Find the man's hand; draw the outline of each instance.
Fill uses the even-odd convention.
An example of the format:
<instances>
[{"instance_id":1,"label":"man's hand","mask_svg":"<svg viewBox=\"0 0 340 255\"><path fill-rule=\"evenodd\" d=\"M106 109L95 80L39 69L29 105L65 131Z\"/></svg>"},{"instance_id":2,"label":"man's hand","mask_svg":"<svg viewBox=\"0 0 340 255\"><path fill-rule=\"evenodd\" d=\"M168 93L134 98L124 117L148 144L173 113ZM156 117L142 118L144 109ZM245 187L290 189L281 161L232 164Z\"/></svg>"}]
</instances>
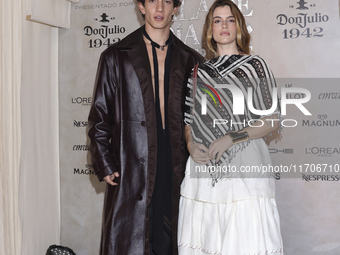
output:
<instances>
[{"instance_id":1,"label":"man's hand","mask_svg":"<svg viewBox=\"0 0 340 255\"><path fill-rule=\"evenodd\" d=\"M209 147L208 154L211 159L215 159L217 163L219 161L223 153L229 149L232 145L232 141L229 135L227 135L215 140L211 143Z\"/></svg>"},{"instance_id":2,"label":"man's hand","mask_svg":"<svg viewBox=\"0 0 340 255\"><path fill-rule=\"evenodd\" d=\"M203 144L197 143L191 143L190 148L190 154L194 161L200 164L205 164L209 163L210 158L208 154L208 150Z\"/></svg>"},{"instance_id":3,"label":"man's hand","mask_svg":"<svg viewBox=\"0 0 340 255\"><path fill-rule=\"evenodd\" d=\"M118 183L112 181L117 177L119 177L119 173L117 172L114 173L110 175L105 176L103 179L109 184L113 186L116 186L117 184Z\"/></svg>"}]
</instances>

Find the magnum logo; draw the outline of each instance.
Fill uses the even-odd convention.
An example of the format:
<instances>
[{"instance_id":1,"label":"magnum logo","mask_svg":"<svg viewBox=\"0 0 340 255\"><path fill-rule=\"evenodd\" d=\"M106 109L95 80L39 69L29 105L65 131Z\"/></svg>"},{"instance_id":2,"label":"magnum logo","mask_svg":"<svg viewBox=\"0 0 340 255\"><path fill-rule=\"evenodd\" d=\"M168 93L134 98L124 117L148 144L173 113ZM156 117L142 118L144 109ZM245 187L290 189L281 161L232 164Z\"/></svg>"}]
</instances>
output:
<instances>
[{"instance_id":1,"label":"magnum logo","mask_svg":"<svg viewBox=\"0 0 340 255\"><path fill-rule=\"evenodd\" d=\"M319 114L318 116L318 120L302 120L302 126L313 127L335 127L340 126L340 120L336 119L331 120L327 119L329 117L325 114Z\"/></svg>"},{"instance_id":2,"label":"magnum logo","mask_svg":"<svg viewBox=\"0 0 340 255\"><path fill-rule=\"evenodd\" d=\"M86 164L85 166L85 170L84 168L73 168L73 174L77 174L90 175L95 175L95 173L93 169L92 170L92 165L88 164Z\"/></svg>"}]
</instances>

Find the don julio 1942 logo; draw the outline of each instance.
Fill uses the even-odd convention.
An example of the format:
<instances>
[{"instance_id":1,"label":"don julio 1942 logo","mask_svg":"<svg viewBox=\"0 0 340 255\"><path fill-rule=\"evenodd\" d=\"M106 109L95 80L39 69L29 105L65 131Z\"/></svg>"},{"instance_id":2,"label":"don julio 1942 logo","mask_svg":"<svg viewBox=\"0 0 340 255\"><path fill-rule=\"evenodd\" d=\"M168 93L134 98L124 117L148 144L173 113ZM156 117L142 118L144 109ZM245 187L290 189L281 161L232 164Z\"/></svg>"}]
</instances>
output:
<instances>
[{"instance_id":1,"label":"don julio 1942 logo","mask_svg":"<svg viewBox=\"0 0 340 255\"><path fill-rule=\"evenodd\" d=\"M317 11L319 7L315 3L316 0L312 1L307 1L301 0L297 2L293 2L288 6L289 10L289 14L281 13L276 16L277 24L286 28L282 31L283 39L311 38L316 38L324 36L324 29L323 24L329 21L329 16Z\"/></svg>"},{"instance_id":2,"label":"don julio 1942 logo","mask_svg":"<svg viewBox=\"0 0 340 255\"><path fill-rule=\"evenodd\" d=\"M93 26L89 25L84 27L84 35L89 37L94 36L98 38L88 40L90 41L89 42L89 48L99 48L103 46L109 47L112 44L121 40L120 35L120 34L124 34L126 30L125 27L116 24L111 26L110 27L110 22L115 20L115 17L111 16L110 17L107 13L103 13L98 17L94 18L94 21L99 22L100 26L98 27Z\"/></svg>"}]
</instances>

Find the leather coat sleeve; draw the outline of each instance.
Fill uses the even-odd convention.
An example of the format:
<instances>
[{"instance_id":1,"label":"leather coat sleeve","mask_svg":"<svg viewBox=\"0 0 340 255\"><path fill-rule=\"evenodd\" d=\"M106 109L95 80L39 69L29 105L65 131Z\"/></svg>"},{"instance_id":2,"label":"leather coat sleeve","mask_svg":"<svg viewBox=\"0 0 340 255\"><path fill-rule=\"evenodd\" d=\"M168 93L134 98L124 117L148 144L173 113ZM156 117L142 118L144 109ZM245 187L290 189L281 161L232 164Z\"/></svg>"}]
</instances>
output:
<instances>
[{"instance_id":1,"label":"leather coat sleeve","mask_svg":"<svg viewBox=\"0 0 340 255\"><path fill-rule=\"evenodd\" d=\"M93 102L90 111L88 121L89 128L88 135L90 139L90 149L92 164L94 170L100 182L106 176L118 171L118 163L114 155L111 140L113 136L114 124L114 120L116 83L113 74L114 70L112 56L104 51L101 56L99 61L93 96Z\"/></svg>"}]
</instances>

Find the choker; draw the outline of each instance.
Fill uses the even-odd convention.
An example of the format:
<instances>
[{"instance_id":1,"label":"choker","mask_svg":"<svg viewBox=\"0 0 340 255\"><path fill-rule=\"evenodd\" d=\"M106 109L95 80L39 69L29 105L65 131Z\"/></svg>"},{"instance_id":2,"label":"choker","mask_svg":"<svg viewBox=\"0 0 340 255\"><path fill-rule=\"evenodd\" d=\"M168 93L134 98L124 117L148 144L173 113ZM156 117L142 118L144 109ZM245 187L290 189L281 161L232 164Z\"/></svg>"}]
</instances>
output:
<instances>
[{"instance_id":1,"label":"choker","mask_svg":"<svg viewBox=\"0 0 340 255\"><path fill-rule=\"evenodd\" d=\"M165 47L169 44L170 38L169 36L168 40L164 43L166 44L162 45L162 46L157 43L153 41L147 33L145 29L144 29L143 33L146 38L151 42L152 46L153 46L163 51L164 49L164 47Z\"/></svg>"}]
</instances>

